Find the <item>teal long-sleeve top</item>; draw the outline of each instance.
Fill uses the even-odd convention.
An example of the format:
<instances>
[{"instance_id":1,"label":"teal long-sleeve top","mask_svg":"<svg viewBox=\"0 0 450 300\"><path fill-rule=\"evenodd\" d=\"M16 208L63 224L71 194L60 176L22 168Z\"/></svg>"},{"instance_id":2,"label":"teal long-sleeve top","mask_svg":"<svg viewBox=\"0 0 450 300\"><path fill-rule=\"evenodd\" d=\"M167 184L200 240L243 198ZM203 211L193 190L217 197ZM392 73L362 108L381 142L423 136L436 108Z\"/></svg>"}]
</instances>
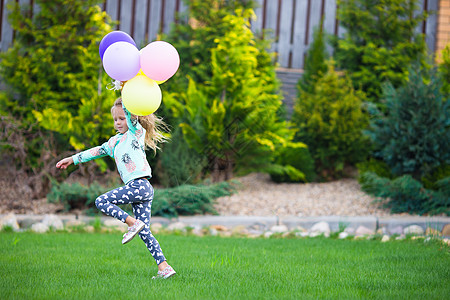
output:
<instances>
[{"instance_id":1,"label":"teal long-sleeve top","mask_svg":"<svg viewBox=\"0 0 450 300\"><path fill-rule=\"evenodd\" d=\"M123 107L128 127L128 131L123 134L119 133L112 137L106 142L99 146L81 152L72 156L75 165L109 155L110 157L114 158L119 173L123 182L126 184L131 180L143 177L151 178L151 169L146 158L145 150L145 130L138 121L137 117L129 113L124 106Z\"/></svg>"}]
</instances>

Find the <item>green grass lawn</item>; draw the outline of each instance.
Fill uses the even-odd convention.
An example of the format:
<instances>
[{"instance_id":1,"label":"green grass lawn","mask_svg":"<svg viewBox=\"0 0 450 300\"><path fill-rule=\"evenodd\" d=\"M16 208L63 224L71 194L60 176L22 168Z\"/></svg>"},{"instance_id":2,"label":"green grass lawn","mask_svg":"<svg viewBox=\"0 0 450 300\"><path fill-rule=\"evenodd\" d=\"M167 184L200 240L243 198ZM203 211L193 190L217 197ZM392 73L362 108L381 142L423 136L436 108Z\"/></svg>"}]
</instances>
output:
<instances>
[{"instance_id":1,"label":"green grass lawn","mask_svg":"<svg viewBox=\"0 0 450 300\"><path fill-rule=\"evenodd\" d=\"M0 299L304 299L310 298L373 299L447 299L450 294L450 249L435 241L428 242L408 240L383 243L373 240L341 240L321 238L295 239L257 239L161 235L157 237L167 258L179 274L168 280L151 280L158 268L139 237L126 245L121 245L121 234L57 233L41 234L25 233L0 233Z\"/></svg>"}]
</instances>

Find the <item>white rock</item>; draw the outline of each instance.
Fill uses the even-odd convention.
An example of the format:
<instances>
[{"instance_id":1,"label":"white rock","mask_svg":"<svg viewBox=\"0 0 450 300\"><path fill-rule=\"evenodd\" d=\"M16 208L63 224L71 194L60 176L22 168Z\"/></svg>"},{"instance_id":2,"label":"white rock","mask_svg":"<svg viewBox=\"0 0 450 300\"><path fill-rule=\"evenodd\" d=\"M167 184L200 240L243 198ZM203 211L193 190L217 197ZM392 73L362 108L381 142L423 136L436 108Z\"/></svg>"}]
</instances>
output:
<instances>
[{"instance_id":1,"label":"white rock","mask_svg":"<svg viewBox=\"0 0 450 300\"><path fill-rule=\"evenodd\" d=\"M216 228L211 228L210 226L209 231L210 235L213 236L217 236L218 234L218 230L214 229Z\"/></svg>"},{"instance_id":2,"label":"white rock","mask_svg":"<svg viewBox=\"0 0 450 300\"><path fill-rule=\"evenodd\" d=\"M283 225L275 225L271 227L270 230L271 231L275 233L283 233L288 232L288 230L287 226Z\"/></svg>"},{"instance_id":3,"label":"white rock","mask_svg":"<svg viewBox=\"0 0 450 300\"><path fill-rule=\"evenodd\" d=\"M128 226L126 223L124 223L117 219L113 218L108 218L103 221L103 225L106 227L116 228L119 230L127 230Z\"/></svg>"},{"instance_id":4,"label":"white rock","mask_svg":"<svg viewBox=\"0 0 450 300\"><path fill-rule=\"evenodd\" d=\"M18 231L19 229L20 228L15 215L16 214L10 213L9 214L0 219L0 230L4 228L2 227L10 227L14 230L12 231Z\"/></svg>"},{"instance_id":5,"label":"white rock","mask_svg":"<svg viewBox=\"0 0 450 300\"><path fill-rule=\"evenodd\" d=\"M391 238L387 235L383 235L382 240L381 238L381 242L388 242L390 239Z\"/></svg>"},{"instance_id":6,"label":"white rock","mask_svg":"<svg viewBox=\"0 0 450 300\"><path fill-rule=\"evenodd\" d=\"M329 234L331 230L329 225L327 222L321 221L323 222L319 222L313 225L310 230L311 233L317 233L321 234L321 233L325 234Z\"/></svg>"},{"instance_id":7,"label":"white rock","mask_svg":"<svg viewBox=\"0 0 450 300\"><path fill-rule=\"evenodd\" d=\"M398 240L404 240L406 238L405 235L402 234L402 235L396 237L395 239Z\"/></svg>"},{"instance_id":8,"label":"white rock","mask_svg":"<svg viewBox=\"0 0 450 300\"><path fill-rule=\"evenodd\" d=\"M355 233L355 228L351 227L346 227L344 231L345 232L351 235L354 235Z\"/></svg>"},{"instance_id":9,"label":"white rock","mask_svg":"<svg viewBox=\"0 0 450 300\"><path fill-rule=\"evenodd\" d=\"M271 237L273 234L273 232L269 231L268 231L264 233L264 237L267 238Z\"/></svg>"},{"instance_id":10,"label":"white rock","mask_svg":"<svg viewBox=\"0 0 450 300\"><path fill-rule=\"evenodd\" d=\"M175 230L186 231L186 227L187 225L182 222L176 222L169 224L168 229L169 230L173 230L171 231Z\"/></svg>"},{"instance_id":11,"label":"white rock","mask_svg":"<svg viewBox=\"0 0 450 300\"><path fill-rule=\"evenodd\" d=\"M296 236L305 237L309 236L309 233L307 232L296 232L295 234Z\"/></svg>"},{"instance_id":12,"label":"white rock","mask_svg":"<svg viewBox=\"0 0 450 300\"><path fill-rule=\"evenodd\" d=\"M45 215L43 220L41 222L49 228L51 228L50 227L56 230L60 230L64 229L64 225L60 218L58 216L51 214L49 215Z\"/></svg>"},{"instance_id":13,"label":"white rock","mask_svg":"<svg viewBox=\"0 0 450 300\"><path fill-rule=\"evenodd\" d=\"M349 233L348 233L344 231L345 232L340 232L338 238L340 239L344 239L348 237L349 235Z\"/></svg>"},{"instance_id":14,"label":"white rock","mask_svg":"<svg viewBox=\"0 0 450 300\"><path fill-rule=\"evenodd\" d=\"M366 227L361 225L362 226L359 226L356 230L356 232L355 232L357 236L367 235L371 235L374 234L374 231Z\"/></svg>"},{"instance_id":15,"label":"white rock","mask_svg":"<svg viewBox=\"0 0 450 300\"><path fill-rule=\"evenodd\" d=\"M422 227L417 225L411 225L405 228L404 229L404 234L410 234L419 235L423 235L424 233L424 231Z\"/></svg>"},{"instance_id":16,"label":"white rock","mask_svg":"<svg viewBox=\"0 0 450 300\"><path fill-rule=\"evenodd\" d=\"M49 229L48 225L45 224L41 222L37 223L36 223L31 226L31 230L34 232L39 233L44 233L48 231Z\"/></svg>"}]
</instances>

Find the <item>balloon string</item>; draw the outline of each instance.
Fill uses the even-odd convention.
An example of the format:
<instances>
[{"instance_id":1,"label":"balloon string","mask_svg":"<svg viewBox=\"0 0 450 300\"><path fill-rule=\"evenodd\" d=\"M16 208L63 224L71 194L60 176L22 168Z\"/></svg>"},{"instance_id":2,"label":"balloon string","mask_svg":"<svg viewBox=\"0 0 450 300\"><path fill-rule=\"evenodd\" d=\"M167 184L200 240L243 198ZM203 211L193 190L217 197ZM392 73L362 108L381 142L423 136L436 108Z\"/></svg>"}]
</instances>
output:
<instances>
[{"instance_id":1,"label":"balloon string","mask_svg":"<svg viewBox=\"0 0 450 300\"><path fill-rule=\"evenodd\" d=\"M107 85L107 89L110 90L121 90L122 86L122 82L118 80L113 80L112 82Z\"/></svg>"}]
</instances>

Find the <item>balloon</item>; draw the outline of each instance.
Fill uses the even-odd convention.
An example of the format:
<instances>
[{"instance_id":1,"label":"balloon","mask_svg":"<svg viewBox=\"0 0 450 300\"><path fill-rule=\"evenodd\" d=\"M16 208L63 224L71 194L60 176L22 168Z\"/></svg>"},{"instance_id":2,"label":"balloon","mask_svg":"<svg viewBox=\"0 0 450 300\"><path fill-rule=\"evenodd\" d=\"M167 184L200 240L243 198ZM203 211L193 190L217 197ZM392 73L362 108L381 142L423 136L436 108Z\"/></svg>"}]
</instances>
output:
<instances>
[{"instance_id":1,"label":"balloon","mask_svg":"<svg viewBox=\"0 0 450 300\"><path fill-rule=\"evenodd\" d=\"M116 80L122 81L126 81L136 76L140 69L140 58L139 51L136 47L131 44L127 42L116 42L107 48L104 54L103 61L103 65L106 72L110 77Z\"/></svg>"},{"instance_id":2,"label":"balloon","mask_svg":"<svg viewBox=\"0 0 450 300\"><path fill-rule=\"evenodd\" d=\"M108 47L114 43L121 41L127 42L130 43L136 47L136 44L132 37L128 35L128 34L122 31L113 31L104 36L99 45L99 53L102 60L103 60L104 54L104 53Z\"/></svg>"},{"instance_id":3,"label":"balloon","mask_svg":"<svg viewBox=\"0 0 450 300\"><path fill-rule=\"evenodd\" d=\"M152 79L156 81L164 81L168 79L174 75L178 68L180 64L180 58L178 53L176 49L170 44L166 42L162 41L156 41L149 44L141 50L141 68L145 75Z\"/></svg>"},{"instance_id":4,"label":"balloon","mask_svg":"<svg viewBox=\"0 0 450 300\"><path fill-rule=\"evenodd\" d=\"M160 89L157 83L153 80L144 75L138 75L125 83L122 92L122 100L124 105L130 113L140 116L143 116L151 114L155 112L159 107L161 103L162 94Z\"/></svg>"}]
</instances>

